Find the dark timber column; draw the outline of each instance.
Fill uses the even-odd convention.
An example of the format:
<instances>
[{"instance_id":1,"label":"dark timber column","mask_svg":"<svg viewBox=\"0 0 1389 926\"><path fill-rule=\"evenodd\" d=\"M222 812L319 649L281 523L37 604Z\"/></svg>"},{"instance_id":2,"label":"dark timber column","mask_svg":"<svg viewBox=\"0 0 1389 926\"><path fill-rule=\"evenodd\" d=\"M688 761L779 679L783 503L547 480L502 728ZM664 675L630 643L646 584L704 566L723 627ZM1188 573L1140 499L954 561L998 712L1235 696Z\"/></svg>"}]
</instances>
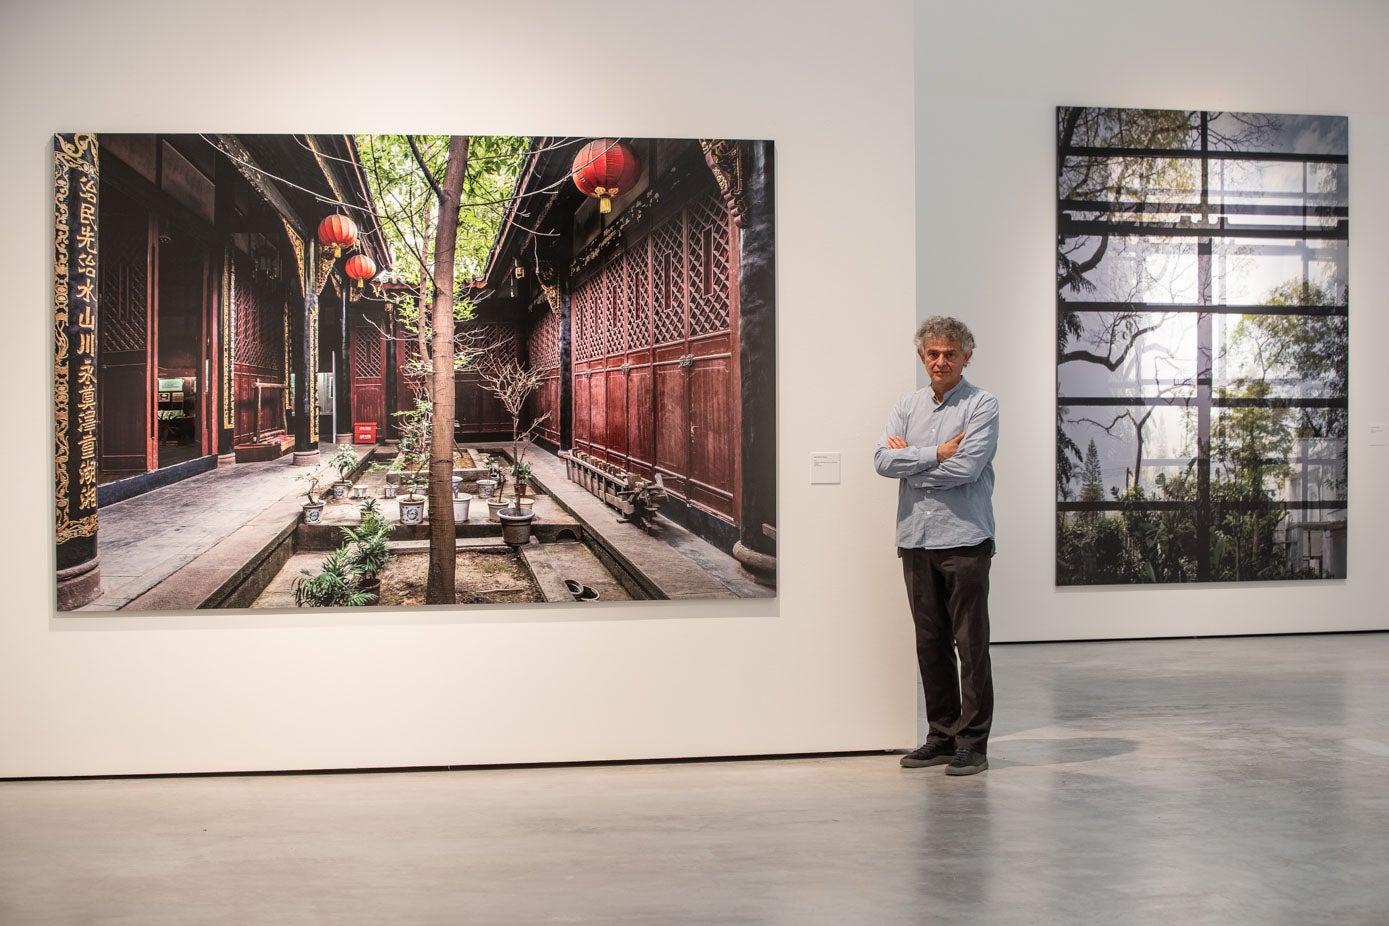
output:
<instances>
[{"instance_id":1,"label":"dark timber column","mask_svg":"<svg viewBox=\"0 0 1389 926\"><path fill-rule=\"evenodd\" d=\"M385 346L385 377L384 388L385 422L381 442L398 439L398 425L393 413L396 409L397 395L397 379L398 373L395 306L387 301L385 314L387 335Z\"/></svg>"},{"instance_id":2,"label":"dark timber column","mask_svg":"<svg viewBox=\"0 0 1389 926\"><path fill-rule=\"evenodd\" d=\"M95 599L101 591L97 538L97 377L96 368L98 189L97 139L92 135L54 135L55 216L54 313L55 360L54 375L57 608L62 611L75 609Z\"/></svg>"},{"instance_id":3,"label":"dark timber column","mask_svg":"<svg viewBox=\"0 0 1389 926\"><path fill-rule=\"evenodd\" d=\"M741 483L740 536L732 553L761 584L775 585L776 555L775 274L774 231L774 154L771 141L759 141L740 144L742 184L739 261L739 360L741 415Z\"/></svg>"},{"instance_id":4,"label":"dark timber column","mask_svg":"<svg viewBox=\"0 0 1389 926\"><path fill-rule=\"evenodd\" d=\"M559 312L560 316L559 341L558 408L560 449L573 449L573 377L572 302L568 276L564 275L560 282Z\"/></svg>"},{"instance_id":5,"label":"dark timber column","mask_svg":"<svg viewBox=\"0 0 1389 926\"><path fill-rule=\"evenodd\" d=\"M339 316L341 329L338 350L338 359L335 367L334 388L335 395L336 423L335 443L352 443L353 437L351 399L350 354L347 281L339 283L341 294L341 307Z\"/></svg>"},{"instance_id":6,"label":"dark timber column","mask_svg":"<svg viewBox=\"0 0 1389 926\"><path fill-rule=\"evenodd\" d=\"M319 458L316 383L318 340L319 287L317 278L317 237L310 236L305 242L306 258L304 265L304 307L297 334L293 359L294 387L293 405L294 415L294 464L299 465L316 465Z\"/></svg>"},{"instance_id":7,"label":"dark timber column","mask_svg":"<svg viewBox=\"0 0 1389 926\"><path fill-rule=\"evenodd\" d=\"M216 423L218 467L235 465L234 441L235 401L233 382L233 331L232 272L234 247L228 239L234 230L233 218L236 214L236 178L240 175L226 158L218 158L216 162L216 187L215 212L217 229L224 242L219 255L213 258L217 266L216 331L216 347L217 395Z\"/></svg>"}]
</instances>

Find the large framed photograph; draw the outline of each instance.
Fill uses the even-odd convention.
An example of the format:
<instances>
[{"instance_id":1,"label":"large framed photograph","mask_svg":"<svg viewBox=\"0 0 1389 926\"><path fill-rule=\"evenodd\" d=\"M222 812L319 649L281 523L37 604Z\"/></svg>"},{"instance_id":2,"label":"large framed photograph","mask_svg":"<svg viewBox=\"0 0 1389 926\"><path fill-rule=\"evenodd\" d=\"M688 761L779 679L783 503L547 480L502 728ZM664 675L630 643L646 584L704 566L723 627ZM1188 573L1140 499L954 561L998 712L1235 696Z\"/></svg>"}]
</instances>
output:
<instances>
[{"instance_id":1,"label":"large framed photograph","mask_svg":"<svg viewBox=\"0 0 1389 926\"><path fill-rule=\"evenodd\" d=\"M1330 579L1346 577L1348 390L1348 125L1346 117L1203 111L1062 107L1057 110L1057 290L1056 527L1057 585Z\"/></svg>"},{"instance_id":2,"label":"large framed photograph","mask_svg":"<svg viewBox=\"0 0 1389 926\"><path fill-rule=\"evenodd\" d=\"M776 587L774 146L767 140L526 136L100 134L54 136L54 404L57 609L86 611L607 602L635 599L707 599L774 596Z\"/></svg>"}]
</instances>

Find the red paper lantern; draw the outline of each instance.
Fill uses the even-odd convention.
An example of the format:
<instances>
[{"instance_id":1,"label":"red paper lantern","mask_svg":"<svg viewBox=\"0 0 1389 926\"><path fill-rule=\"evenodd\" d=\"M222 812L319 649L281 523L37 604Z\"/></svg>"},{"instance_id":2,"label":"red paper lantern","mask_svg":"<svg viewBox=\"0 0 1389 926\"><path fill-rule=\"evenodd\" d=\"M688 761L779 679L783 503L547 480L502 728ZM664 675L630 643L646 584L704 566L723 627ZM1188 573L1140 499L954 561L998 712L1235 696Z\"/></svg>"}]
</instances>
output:
<instances>
[{"instance_id":1,"label":"red paper lantern","mask_svg":"<svg viewBox=\"0 0 1389 926\"><path fill-rule=\"evenodd\" d=\"M356 244L358 233L357 227L350 217L338 214L332 214L323 219L318 228L318 236L321 243L326 247L332 247L334 251L334 258L341 257L342 249L352 247Z\"/></svg>"},{"instance_id":2,"label":"red paper lantern","mask_svg":"<svg viewBox=\"0 0 1389 926\"><path fill-rule=\"evenodd\" d=\"M345 271L349 277L357 281L357 288L363 288L364 282L375 276L376 268L371 258L364 254L359 253L352 256L345 262Z\"/></svg>"},{"instance_id":3,"label":"red paper lantern","mask_svg":"<svg viewBox=\"0 0 1389 926\"><path fill-rule=\"evenodd\" d=\"M603 138L592 141L583 147L572 163L572 177L576 185L585 195L599 199L601 213L609 213L611 209L611 198L629 191L640 177L641 164L633 150L623 142L610 138Z\"/></svg>"}]
</instances>

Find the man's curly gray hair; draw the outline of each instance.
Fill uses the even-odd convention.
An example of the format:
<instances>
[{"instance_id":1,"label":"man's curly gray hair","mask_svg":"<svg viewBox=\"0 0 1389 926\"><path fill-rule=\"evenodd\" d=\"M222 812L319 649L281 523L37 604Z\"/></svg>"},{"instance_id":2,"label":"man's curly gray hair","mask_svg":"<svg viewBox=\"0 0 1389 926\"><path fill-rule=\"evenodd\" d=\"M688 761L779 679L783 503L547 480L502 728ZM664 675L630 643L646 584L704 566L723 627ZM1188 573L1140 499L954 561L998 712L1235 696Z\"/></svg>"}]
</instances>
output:
<instances>
[{"instance_id":1,"label":"man's curly gray hair","mask_svg":"<svg viewBox=\"0 0 1389 926\"><path fill-rule=\"evenodd\" d=\"M926 341L933 338L944 338L958 343L965 354L975 350L975 339L968 327L956 318L938 315L927 318L916 331L914 341L918 353L924 350Z\"/></svg>"}]
</instances>

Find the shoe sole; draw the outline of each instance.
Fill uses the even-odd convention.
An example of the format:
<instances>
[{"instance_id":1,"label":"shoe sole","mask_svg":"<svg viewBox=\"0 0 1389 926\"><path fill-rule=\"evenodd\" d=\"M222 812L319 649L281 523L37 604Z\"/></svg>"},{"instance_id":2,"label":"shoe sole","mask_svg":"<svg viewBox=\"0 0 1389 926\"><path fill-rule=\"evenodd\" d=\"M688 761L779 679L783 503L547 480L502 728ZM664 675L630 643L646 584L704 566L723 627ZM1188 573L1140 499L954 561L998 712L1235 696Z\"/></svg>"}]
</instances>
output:
<instances>
[{"instance_id":1,"label":"shoe sole","mask_svg":"<svg viewBox=\"0 0 1389 926\"><path fill-rule=\"evenodd\" d=\"M944 756L939 756L929 760L921 760L913 759L904 756L900 761L901 767L911 768L932 767L947 764L953 760L953 756L946 755Z\"/></svg>"},{"instance_id":2,"label":"shoe sole","mask_svg":"<svg viewBox=\"0 0 1389 926\"><path fill-rule=\"evenodd\" d=\"M953 776L961 776L977 774L988 769L988 763L985 759L981 764L958 767L947 767L945 774Z\"/></svg>"}]
</instances>

